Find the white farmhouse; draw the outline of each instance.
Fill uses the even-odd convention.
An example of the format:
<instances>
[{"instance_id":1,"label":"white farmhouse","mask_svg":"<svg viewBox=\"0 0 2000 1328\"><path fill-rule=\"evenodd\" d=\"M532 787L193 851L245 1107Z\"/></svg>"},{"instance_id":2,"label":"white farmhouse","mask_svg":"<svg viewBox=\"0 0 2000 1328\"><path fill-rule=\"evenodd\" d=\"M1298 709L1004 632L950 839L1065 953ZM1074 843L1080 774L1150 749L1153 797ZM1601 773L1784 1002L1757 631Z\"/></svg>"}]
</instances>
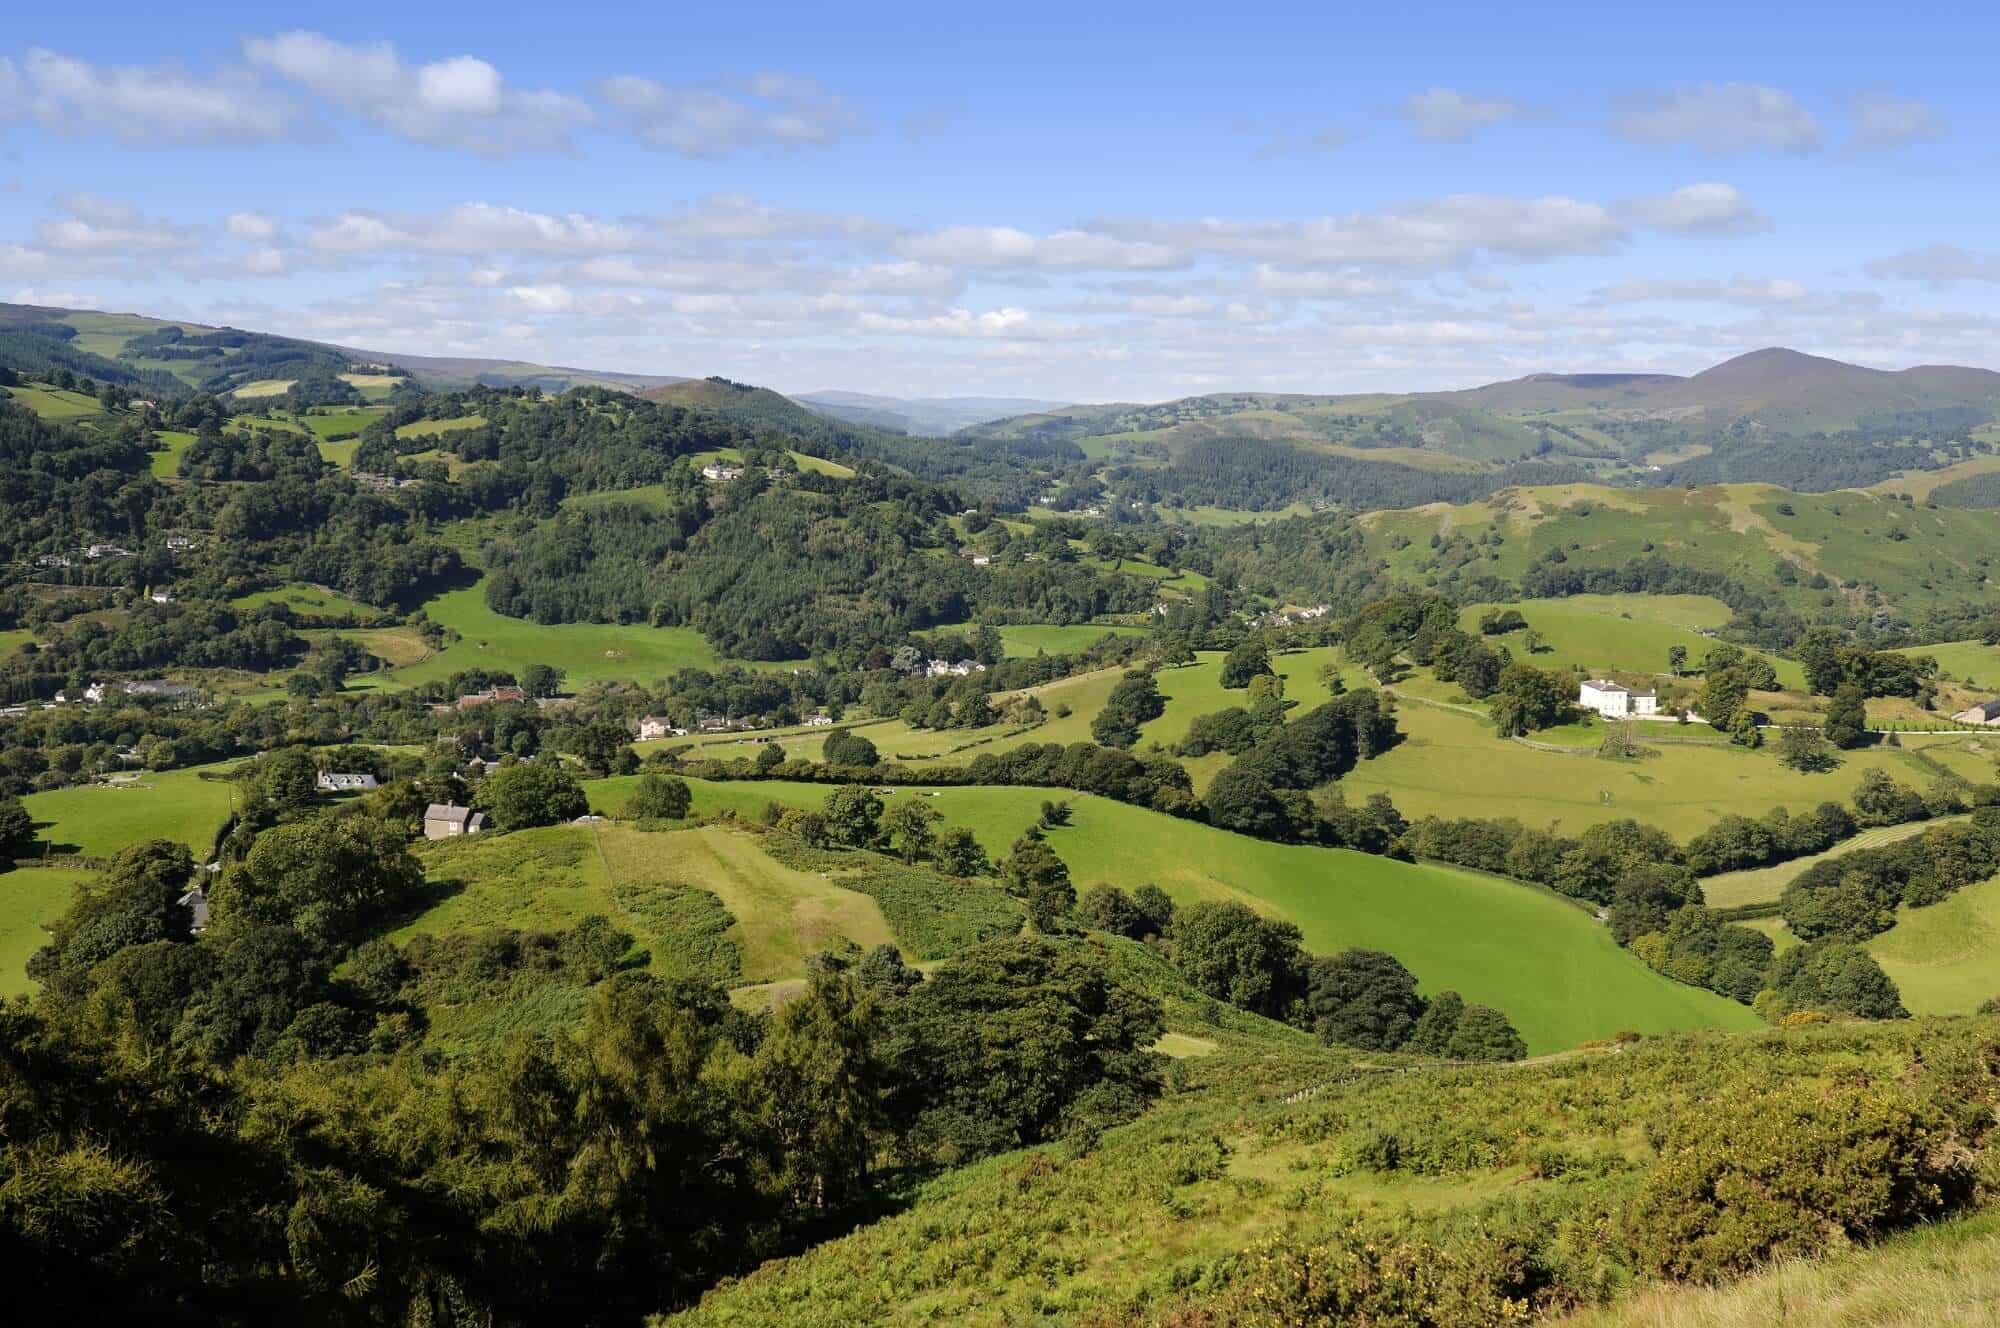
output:
<instances>
[{"instance_id":1,"label":"white farmhouse","mask_svg":"<svg viewBox=\"0 0 2000 1328\"><path fill-rule=\"evenodd\" d=\"M1615 682L1601 679L1588 679L1581 683L1577 705L1596 712L1606 719L1622 719L1652 716L1658 714L1658 696L1654 692L1636 693Z\"/></svg>"}]
</instances>

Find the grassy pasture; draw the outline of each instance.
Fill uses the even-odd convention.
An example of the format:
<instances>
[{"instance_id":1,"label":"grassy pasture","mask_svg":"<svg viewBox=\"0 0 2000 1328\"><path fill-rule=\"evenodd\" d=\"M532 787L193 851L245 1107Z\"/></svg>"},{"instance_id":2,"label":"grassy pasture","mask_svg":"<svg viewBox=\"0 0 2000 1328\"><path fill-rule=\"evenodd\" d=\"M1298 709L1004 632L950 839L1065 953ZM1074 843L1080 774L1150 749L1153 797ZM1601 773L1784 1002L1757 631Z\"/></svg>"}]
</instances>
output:
<instances>
[{"instance_id":1,"label":"grassy pasture","mask_svg":"<svg viewBox=\"0 0 2000 1328\"><path fill-rule=\"evenodd\" d=\"M855 472L852 468L834 461L794 451L787 453L801 471L810 471L836 478L852 478ZM714 462L742 463L744 454L740 448L724 447L690 455L687 459L697 469Z\"/></svg>"},{"instance_id":2,"label":"grassy pasture","mask_svg":"<svg viewBox=\"0 0 2000 1328\"><path fill-rule=\"evenodd\" d=\"M252 610L265 603L283 603L298 616L304 619L352 616L364 621L376 618L382 611L335 590L298 583L294 583L278 589L254 592L234 599L231 606L241 611Z\"/></svg>"},{"instance_id":3,"label":"grassy pasture","mask_svg":"<svg viewBox=\"0 0 2000 1328\"><path fill-rule=\"evenodd\" d=\"M1448 987L1507 1010L1534 1051L1548 1051L1629 1027L1650 1031L1704 1027L1754 1028L1758 1022L1748 1009L1659 977L1621 950L1587 913L1543 890L1448 868L1408 864L1342 851L1272 844L1087 795L1033 788L940 788L929 802L949 823L969 826L992 854L1001 854L1038 814L1044 798L1067 798L1076 809L1073 824L1048 836L1080 888L1102 881L1130 888L1155 881L1181 902L1231 898L1298 923L1311 950L1326 951L1357 945L1386 949L1413 968L1429 992ZM818 808L831 790L827 786L769 781L719 783L691 780L695 812L754 815L770 802ZM620 811L638 777L592 780L588 786L594 810ZM924 796L921 790L900 788L887 799Z\"/></svg>"},{"instance_id":4,"label":"grassy pasture","mask_svg":"<svg viewBox=\"0 0 2000 1328\"><path fill-rule=\"evenodd\" d=\"M1106 635L1144 636L1145 628L1119 625L1011 625L998 628L1005 654L1009 657L1030 657L1040 653L1057 654L1082 650Z\"/></svg>"},{"instance_id":5,"label":"grassy pasture","mask_svg":"<svg viewBox=\"0 0 2000 1328\"><path fill-rule=\"evenodd\" d=\"M228 781L200 778L201 773L224 770L221 764L162 772L140 772L107 785L87 785L30 794L22 800L39 827L38 843L70 846L86 856L108 856L128 845L159 837L185 844L199 857L210 851L216 833L233 809L236 788Z\"/></svg>"},{"instance_id":6,"label":"grassy pasture","mask_svg":"<svg viewBox=\"0 0 2000 1328\"><path fill-rule=\"evenodd\" d=\"M1732 614L1720 601L1705 596L1587 595L1563 599L1542 599L1470 606L1461 613L1460 628L1477 633L1479 618L1496 609L1517 609L1541 636L1546 649L1533 660L1540 667L1579 665L1592 672L1614 670L1665 673L1668 649L1684 646L1693 665L1717 642L1700 635L1699 629L1720 627ZM1802 668L1794 661L1768 656L1785 686L1804 687ZM1519 633L1493 639L1508 646L1518 658L1527 658Z\"/></svg>"},{"instance_id":7,"label":"grassy pasture","mask_svg":"<svg viewBox=\"0 0 2000 1328\"><path fill-rule=\"evenodd\" d=\"M565 670L568 686L617 679L650 681L685 666L714 667L719 659L698 632L690 628L605 624L543 625L499 615L486 606L482 584L443 593L423 606L432 620L461 634L461 639L419 663L379 675L376 686L405 687L443 679L460 670L478 667L518 672L531 663L547 663Z\"/></svg>"},{"instance_id":8,"label":"grassy pasture","mask_svg":"<svg viewBox=\"0 0 2000 1328\"><path fill-rule=\"evenodd\" d=\"M41 385L21 385L4 389L8 399L33 411L42 418L57 423L70 423L104 414L103 408L96 398L79 393Z\"/></svg>"},{"instance_id":9,"label":"grassy pasture","mask_svg":"<svg viewBox=\"0 0 2000 1328\"><path fill-rule=\"evenodd\" d=\"M90 875L88 871L66 868L37 867L16 869L0 874L0 998L26 994L35 988L24 972L28 959L48 941L44 928L67 908L76 885Z\"/></svg>"},{"instance_id":10,"label":"grassy pasture","mask_svg":"<svg viewBox=\"0 0 2000 1328\"><path fill-rule=\"evenodd\" d=\"M456 418L436 420L423 420L400 426L396 430L397 438L422 438L435 437L480 426L486 422L484 416L475 414Z\"/></svg>"},{"instance_id":11,"label":"grassy pasture","mask_svg":"<svg viewBox=\"0 0 2000 1328\"><path fill-rule=\"evenodd\" d=\"M1868 829L1822 853L1767 867L1727 873L1704 879L1702 887L1706 903L1712 907L1725 908L1776 901L1786 886L1817 862L1861 849L1875 848L1913 837L1943 821L1913 823ZM1964 818L1943 818L1948 821Z\"/></svg>"},{"instance_id":12,"label":"grassy pasture","mask_svg":"<svg viewBox=\"0 0 2000 1328\"><path fill-rule=\"evenodd\" d=\"M1350 800L1386 792L1406 816L1512 817L1534 827L1555 824L1569 834L1595 823L1631 816L1685 840L1727 813L1759 815L1781 805L1798 813L1826 800L1849 802L1862 772L1875 767L1908 784L1924 788L1936 775L1916 759L1920 754L1955 769L1963 762L1958 739L1906 736L1901 748L1874 747L1846 753L1836 771L1802 776L1780 766L1774 750L1748 751L1730 746L1661 744L1656 757L1638 762L1612 762L1588 756L1543 752L1497 738L1485 721L1430 706L1407 704L1397 714L1404 741L1388 752L1362 764L1342 781ZM1661 737L1676 735L1676 726L1661 725Z\"/></svg>"},{"instance_id":13,"label":"grassy pasture","mask_svg":"<svg viewBox=\"0 0 2000 1328\"><path fill-rule=\"evenodd\" d=\"M2000 876L1962 889L1944 901L1923 908L1899 908L1895 927L1871 939L1866 945L1901 991L1904 1005L1915 1014L1967 1014L1986 1000L2000 996Z\"/></svg>"},{"instance_id":14,"label":"grassy pasture","mask_svg":"<svg viewBox=\"0 0 2000 1328\"><path fill-rule=\"evenodd\" d=\"M234 389L233 396L248 399L282 396L294 386L297 380L261 379L248 382Z\"/></svg>"},{"instance_id":15,"label":"grassy pasture","mask_svg":"<svg viewBox=\"0 0 2000 1328\"><path fill-rule=\"evenodd\" d=\"M693 886L713 893L735 919L722 937L737 953L734 968L741 981L754 982L802 974L808 955L851 942L865 948L893 940L887 924L873 899L772 861L745 833L714 826L658 833L609 825L549 827L502 836L478 836L420 846L428 874L438 886L438 899L398 930L395 937L487 927L556 930L598 913L634 934L651 955L651 970L664 976L690 973L682 939L661 929L642 906L648 890Z\"/></svg>"},{"instance_id":16,"label":"grassy pasture","mask_svg":"<svg viewBox=\"0 0 2000 1328\"><path fill-rule=\"evenodd\" d=\"M157 478L171 478L178 475L181 458L196 440L194 434L175 430L159 430L154 433L155 441L162 445L161 449L151 453L150 472Z\"/></svg>"},{"instance_id":17,"label":"grassy pasture","mask_svg":"<svg viewBox=\"0 0 2000 1328\"><path fill-rule=\"evenodd\" d=\"M1970 678L1974 687L1987 691L2000 690L2000 646L1987 646L1975 639L1920 646L1898 648L1893 653L1914 656L1929 656L1937 660L1942 674L1954 681Z\"/></svg>"},{"instance_id":18,"label":"grassy pasture","mask_svg":"<svg viewBox=\"0 0 2000 1328\"><path fill-rule=\"evenodd\" d=\"M34 632L30 629L19 628L0 630L0 659L10 655L22 645L34 639Z\"/></svg>"}]
</instances>

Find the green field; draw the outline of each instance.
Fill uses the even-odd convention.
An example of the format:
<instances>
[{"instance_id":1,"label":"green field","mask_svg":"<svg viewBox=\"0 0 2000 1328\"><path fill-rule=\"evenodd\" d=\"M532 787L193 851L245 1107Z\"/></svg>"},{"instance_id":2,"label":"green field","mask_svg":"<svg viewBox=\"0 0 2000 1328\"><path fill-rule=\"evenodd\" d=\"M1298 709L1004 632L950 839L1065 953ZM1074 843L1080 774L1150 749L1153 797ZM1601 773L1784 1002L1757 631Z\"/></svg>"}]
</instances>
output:
<instances>
[{"instance_id":1,"label":"green field","mask_svg":"<svg viewBox=\"0 0 2000 1328\"><path fill-rule=\"evenodd\" d=\"M1705 901L1710 907L1725 908L1776 901L1786 886L1817 862L1859 850L1879 847L1915 836L1938 824L1966 819L1960 816L1932 822L1916 822L1866 830L1822 853L1763 868L1726 873L1705 879L1702 884Z\"/></svg>"},{"instance_id":2,"label":"green field","mask_svg":"<svg viewBox=\"0 0 2000 1328\"><path fill-rule=\"evenodd\" d=\"M851 478L855 473L852 468L834 461L788 450L788 455L801 471L811 471L836 478ZM742 448L726 447L689 455L686 460L697 469L716 461L739 463L744 459Z\"/></svg>"},{"instance_id":3,"label":"green field","mask_svg":"<svg viewBox=\"0 0 2000 1328\"><path fill-rule=\"evenodd\" d=\"M157 478L172 478L178 475L182 456L194 443L195 435L184 431L168 430L157 430L153 436L162 449L151 454L150 471Z\"/></svg>"},{"instance_id":4,"label":"green field","mask_svg":"<svg viewBox=\"0 0 2000 1328\"><path fill-rule=\"evenodd\" d=\"M1144 636L1145 628L1117 625L1011 625L998 628L1005 654L1009 657L1031 657L1039 653L1057 654L1082 650L1108 634L1127 636Z\"/></svg>"},{"instance_id":5,"label":"green field","mask_svg":"<svg viewBox=\"0 0 2000 1328\"><path fill-rule=\"evenodd\" d=\"M384 611L351 598L338 591L320 587L295 583L278 589L254 592L231 601L232 606L240 611L251 610L264 603L284 603L298 616L303 619L352 616L362 621L378 619Z\"/></svg>"},{"instance_id":6,"label":"green field","mask_svg":"<svg viewBox=\"0 0 2000 1328\"><path fill-rule=\"evenodd\" d=\"M0 630L0 658L10 655L22 645L34 639L34 632L30 629L18 628Z\"/></svg>"},{"instance_id":7,"label":"green field","mask_svg":"<svg viewBox=\"0 0 2000 1328\"><path fill-rule=\"evenodd\" d=\"M482 415L475 414L455 418L434 420L422 420L399 426L396 431L397 438L427 438L481 426L486 422Z\"/></svg>"},{"instance_id":8,"label":"green field","mask_svg":"<svg viewBox=\"0 0 2000 1328\"><path fill-rule=\"evenodd\" d=\"M59 423L66 423L102 415L103 407L95 398L76 392L38 385L22 385L3 389L9 399L31 410L42 418Z\"/></svg>"},{"instance_id":9,"label":"green field","mask_svg":"<svg viewBox=\"0 0 2000 1328\"><path fill-rule=\"evenodd\" d=\"M291 379L262 379L247 382L234 389L234 395L240 398L248 399L281 396L290 390L297 380Z\"/></svg>"},{"instance_id":10,"label":"green field","mask_svg":"<svg viewBox=\"0 0 2000 1328\"><path fill-rule=\"evenodd\" d=\"M1929 656L1937 660L1942 675L1952 681L1971 679L1971 686L1989 691L2000 691L2000 646L1988 646L1975 640L1898 648L1893 653L1915 656Z\"/></svg>"},{"instance_id":11,"label":"green field","mask_svg":"<svg viewBox=\"0 0 2000 1328\"><path fill-rule=\"evenodd\" d=\"M24 970L28 959L48 941L44 928L67 908L76 885L91 873L75 868L17 868L0 874L0 998L26 994L34 989Z\"/></svg>"},{"instance_id":12,"label":"green field","mask_svg":"<svg viewBox=\"0 0 2000 1328\"><path fill-rule=\"evenodd\" d=\"M1461 614L1460 627L1476 634L1480 617L1495 609L1517 609L1541 636L1545 649L1532 660L1542 668L1577 666L1591 672L1622 670L1660 674L1668 670L1667 650L1676 645L1687 649L1690 668L1717 642L1700 635L1699 629L1720 627L1732 614L1722 602L1705 596L1585 595L1561 599L1541 599L1469 606ZM1803 670L1797 662L1767 655L1786 687L1804 688ZM1529 659L1520 633L1490 639L1508 645L1517 658Z\"/></svg>"},{"instance_id":13,"label":"green field","mask_svg":"<svg viewBox=\"0 0 2000 1328\"><path fill-rule=\"evenodd\" d=\"M656 833L608 825L558 826L501 836L481 836L421 846L428 873L442 897L396 933L398 940L414 934L491 927L549 930L566 928L593 914L604 914L650 951L653 971L665 975L695 975L682 958L682 941L645 915L650 892L693 885L714 894L736 920L722 936L736 951L736 981L755 982L802 975L809 955L853 943L865 949L894 940L875 900L810 873L786 868L764 854L746 833L717 826Z\"/></svg>"},{"instance_id":14,"label":"green field","mask_svg":"<svg viewBox=\"0 0 2000 1328\"><path fill-rule=\"evenodd\" d=\"M235 785L225 780L199 778L202 773L223 771L221 764L162 772L146 772L120 778L114 786L86 785L31 794L22 800L39 827L37 845L73 846L71 850L89 856L107 856L128 845L159 837L185 844L199 857L205 857L234 804Z\"/></svg>"},{"instance_id":15,"label":"green field","mask_svg":"<svg viewBox=\"0 0 2000 1328\"><path fill-rule=\"evenodd\" d=\"M1781 805L1799 813L1827 800L1849 802L1862 772L1876 767L1917 788L1927 787L1937 775L1917 760L1920 755L1975 779L1990 778L1990 766L1962 750L1964 740L1907 736L1901 748L1874 747L1846 753L1836 771L1802 776L1782 767L1773 748L1751 752L1733 746L1660 744L1651 759L1627 763L1539 751L1497 738L1486 721L1426 705L1404 704L1397 711L1404 740L1388 752L1358 766L1342 783L1352 801L1376 792L1387 793L1406 817L1511 817L1536 828L1554 826L1571 835L1588 825L1629 816L1656 825L1683 841L1727 814L1759 815ZM1680 736L1679 726L1660 724L1660 737Z\"/></svg>"},{"instance_id":16,"label":"green field","mask_svg":"<svg viewBox=\"0 0 2000 1328\"><path fill-rule=\"evenodd\" d=\"M483 583L442 594L423 605L432 620L461 634L461 639L417 664L355 679L357 686L383 688L413 686L446 678L458 671L473 668L504 669L517 674L530 663L546 663L564 669L569 687L610 680L655 681L682 667L714 668L720 660L695 628L592 624L541 625L496 614L484 602Z\"/></svg>"},{"instance_id":17,"label":"green field","mask_svg":"<svg viewBox=\"0 0 2000 1328\"><path fill-rule=\"evenodd\" d=\"M1267 843L1092 796L1032 788L941 788L930 802L950 824L966 824L992 853L1002 855L1050 797L1068 798L1075 808L1074 823L1048 836L1080 889L1102 881L1130 888L1151 880L1181 901L1235 898L1298 923L1310 950L1329 951L1356 945L1387 949L1418 974L1428 992L1447 987L1506 1010L1534 1051L1548 1051L1631 1027L1645 1032L1704 1027L1753 1028L1759 1023L1747 1008L1658 976L1616 946L1608 932L1575 905L1537 888L1443 867L1406 864L1352 852ZM690 779L698 814L729 809L752 816L769 802L817 808L831 790L825 786L767 781L716 784ZM595 809L612 815L621 810L637 777L593 781L587 786ZM924 796L920 790L899 788L890 798Z\"/></svg>"},{"instance_id":18,"label":"green field","mask_svg":"<svg viewBox=\"0 0 2000 1328\"><path fill-rule=\"evenodd\" d=\"M1983 1002L2000 996L2000 876L1962 889L1941 902L1921 908L1899 908L1895 926L1866 944L1899 989L1905 1006L1915 1014L1963 1014L1972 1012Z\"/></svg>"}]
</instances>

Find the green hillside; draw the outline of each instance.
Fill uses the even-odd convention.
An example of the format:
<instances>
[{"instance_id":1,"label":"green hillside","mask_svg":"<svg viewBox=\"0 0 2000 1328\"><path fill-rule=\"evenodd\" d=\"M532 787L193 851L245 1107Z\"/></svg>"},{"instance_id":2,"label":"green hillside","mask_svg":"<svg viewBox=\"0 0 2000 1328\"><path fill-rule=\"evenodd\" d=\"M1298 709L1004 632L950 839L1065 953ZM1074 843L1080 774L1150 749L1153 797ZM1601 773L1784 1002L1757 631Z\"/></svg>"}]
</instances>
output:
<instances>
[{"instance_id":1,"label":"green hillside","mask_svg":"<svg viewBox=\"0 0 2000 1328\"><path fill-rule=\"evenodd\" d=\"M1497 1324L1560 1316L1567 1305L1612 1302L1579 1321L1592 1325L1759 1325L1776 1322L1933 1324L1982 1322L1979 1290L1995 1281L1991 1215L1899 1238L1872 1255L1837 1233L1798 1237L1790 1252L1837 1256L1707 1292L1676 1284L1648 1286L1652 1195L1678 1196L1673 1157L1735 1158L1754 1126L1780 1127L1786 1103L1935 1092L1937 1057L1991 1038L1990 1022L1651 1040L1626 1049L1501 1070L1432 1070L1335 1078L1304 1102L1284 1097L1317 1081L1305 1063L1240 1044L1182 1063L1185 1088L1142 1121L1109 1133L1092 1149L1016 1153L959 1170L920 1189L904 1210L710 1292L695 1309L654 1321L679 1328L849 1322L1007 1324L1034 1320L1145 1325L1338 1323ZM1689 1244L1712 1232L1707 1254L1758 1247L1754 1224L1727 1225L1743 1201L1725 1193L1709 1209L1677 1208ZM1833 1160L1797 1135L1764 1164L1767 1184ZM1791 1201L1767 1198L1766 1221L1782 1223Z\"/></svg>"}]
</instances>

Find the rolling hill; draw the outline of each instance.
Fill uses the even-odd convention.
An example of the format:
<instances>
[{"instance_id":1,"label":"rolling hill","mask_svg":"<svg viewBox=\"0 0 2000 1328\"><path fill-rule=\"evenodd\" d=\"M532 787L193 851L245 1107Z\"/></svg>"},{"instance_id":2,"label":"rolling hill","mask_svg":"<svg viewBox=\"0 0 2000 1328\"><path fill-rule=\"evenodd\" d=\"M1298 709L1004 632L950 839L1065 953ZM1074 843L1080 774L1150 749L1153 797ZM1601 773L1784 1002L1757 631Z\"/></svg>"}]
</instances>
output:
<instances>
[{"instance_id":1,"label":"rolling hill","mask_svg":"<svg viewBox=\"0 0 2000 1328\"><path fill-rule=\"evenodd\" d=\"M1544 373L1461 391L1383 395L1213 394L1148 405L1117 403L1040 411L970 427L962 436L985 441L1067 443L1104 464L1107 483L1174 506L1214 501L1213 461L1225 453L1239 464L1290 471L1280 484L1237 505L1268 509L1306 497L1365 507L1386 491L1423 492L1409 470L1493 476L1489 489L1505 484L1504 467L1525 462L1559 464L1611 483L1756 481L1818 491L1878 483L1899 475L1962 464L1995 445L1976 431L2000 418L2000 372L1935 364L1890 372L1774 347L1736 357L1694 375ZM1478 487L1460 482L1455 489L1430 482L1436 499Z\"/></svg>"},{"instance_id":2,"label":"rolling hill","mask_svg":"<svg viewBox=\"0 0 2000 1328\"><path fill-rule=\"evenodd\" d=\"M842 420L910 433L945 435L981 423L1028 414L1062 409L1060 403L1008 397L948 397L907 399L836 390L826 390L792 395L793 399L817 411Z\"/></svg>"}]
</instances>

